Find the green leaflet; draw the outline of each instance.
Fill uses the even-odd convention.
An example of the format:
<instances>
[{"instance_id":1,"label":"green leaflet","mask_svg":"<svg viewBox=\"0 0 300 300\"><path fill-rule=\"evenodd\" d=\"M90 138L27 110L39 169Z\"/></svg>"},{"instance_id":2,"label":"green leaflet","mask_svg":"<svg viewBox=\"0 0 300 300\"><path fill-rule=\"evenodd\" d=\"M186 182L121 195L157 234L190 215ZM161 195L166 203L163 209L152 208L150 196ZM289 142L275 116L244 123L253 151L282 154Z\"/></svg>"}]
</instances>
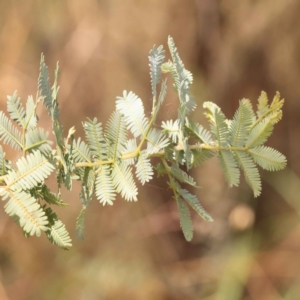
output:
<instances>
[{"instance_id":1,"label":"green leaflet","mask_svg":"<svg viewBox=\"0 0 300 300\"><path fill-rule=\"evenodd\" d=\"M35 235L40 236L42 231L47 230L48 219L41 207L33 197L29 194L23 191L18 190L14 191L6 189L0 194L3 198L2 200L10 199L4 207L6 213L10 216L18 215L19 219L19 223L22 229L30 236Z\"/></svg>"},{"instance_id":2,"label":"green leaflet","mask_svg":"<svg viewBox=\"0 0 300 300\"><path fill-rule=\"evenodd\" d=\"M71 151L73 158L74 162L91 162L91 154L90 149L87 144L83 141L82 141L80 137L78 139L73 141L72 152Z\"/></svg>"},{"instance_id":3,"label":"green leaflet","mask_svg":"<svg viewBox=\"0 0 300 300\"><path fill-rule=\"evenodd\" d=\"M16 90L12 96L7 96L8 101L7 102L7 111L9 112L10 116L11 119L14 120L17 124L23 128L25 127L25 111L21 103L21 99L17 97L17 93Z\"/></svg>"},{"instance_id":4,"label":"green leaflet","mask_svg":"<svg viewBox=\"0 0 300 300\"><path fill-rule=\"evenodd\" d=\"M164 135L163 131L152 128L149 132L147 136L147 153L148 155L157 153L158 152L169 145L169 141L167 137Z\"/></svg>"},{"instance_id":5,"label":"green leaflet","mask_svg":"<svg viewBox=\"0 0 300 300\"><path fill-rule=\"evenodd\" d=\"M151 84L153 97L156 98L156 85L160 82L161 76L161 64L163 63L165 56L165 51L163 50L163 46L159 46L159 47L154 46L152 50L150 52L149 59L150 65L149 63L150 68Z\"/></svg>"},{"instance_id":6,"label":"green leaflet","mask_svg":"<svg viewBox=\"0 0 300 300\"><path fill-rule=\"evenodd\" d=\"M122 198L123 198L128 201L137 201L137 188L134 181L132 174L131 169L125 162L121 162L120 164L115 163L113 167L112 174L113 184L117 192L121 194Z\"/></svg>"},{"instance_id":7,"label":"green leaflet","mask_svg":"<svg viewBox=\"0 0 300 300\"><path fill-rule=\"evenodd\" d=\"M189 88L192 83L193 79L192 75L189 71L185 69L184 65L179 55L173 39L170 35L168 38L168 44L173 63L171 64L169 69L173 78L178 94L182 111L183 112L179 118L181 123L184 123L185 116L189 114L196 108L196 104L190 92Z\"/></svg>"},{"instance_id":8,"label":"green leaflet","mask_svg":"<svg viewBox=\"0 0 300 300\"><path fill-rule=\"evenodd\" d=\"M0 115L0 141L3 141L3 143L8 145L12 147L13 149L17 150L21 150L22 148L21 139L21 135L19 131L14 127L12 123L5 115L1 110Z\"/></svg>"},{"instance_id":9,"label":"green leaflet","mask_svg":"<svg viewBox=\"0 0 300 300\"><path fill-rule=\"evenodd\" d=\"M85 225L85 219L86 207L83 207L78 216L76 220L76 234L77 238L82 240L84 239Z\"/></svg>"},{"instance_id":10,"label":"green leaflet","mask_svg":"<svg viewBox=\"0 0 300 300\"><path fill-rule=\"evenodd\" d=\"M98 122L97 117L92 120L88 119L83 125L86 137L89 147L91 153L95 159L97 159L101 160L106 158L107 156L107 145L105 140L103 136L102 124Z\"/></svg>"},{"instance_id":11,"label":"green leaflet","mask_svg":"<svg viewBox=\"0 0 300 300\"><path fill-rule=\"evenodd\" d=\"M284 99L280 99L280 94L281 93L277 92L273 99L271 104L269 105L268 106L268 101L269 101L266 93L264 92L263 91L258 99L258 112L257 110L258 121L260 121L264 118L268 118L271 120L272 124L276 124L282 117L282 111L281 109L284 103Z\"/></svg>"},{"instance_id":12,"label":"green leaflet","mask_svg":"<svg viewBox=\"0 0 300 300\"><path fill-rule=\"evenodd\" d=\"M212 137L210 133L210 132L203 128L204 127L195 122L191 120L187 119L186 122L185 127L186 125L186 130L188 131L190 135L196 138L205 144L208 145L212 142Z\"/></svg>"},{"instance_id":13,"label":"green leaflet","mask_svg":"<svg viewBox=\"0 0 300 300\"><path fill-rule=\"evenodd\" d=\"M119 157L124 149L127 137L126 125L123 116L117 111L115 111L110 118L108 122L105 134L105 136L108 141L109 147L109 157L115 160Z\"/></svg>"},{"instance_id":14,"label":"green leaflet","mask_svg":"<svg viewBox=\"0 0 300 300\"><path fill-rule=\"evenodd\" d=\"M26 103L26 112L25 127L29 129L30 130L35 128L37 124L38 120L38 118L36 114L36 108L38 103L40 99L39 98L35 104L32 96L29 96Z\"/></svg>"},{"instance_id":15,"label":"green leaflet","mask_svg":"<svg viewBox=\"0 0 300 300\"><path fill-rule=\"evenodd\" d=\"M251 130L246 143L246 147L250 148L254 147L259 146L266 142L268 138L271 134L273 130L274 126L271 121L271 120L267 118L265 119L264 119L259 123Z\"/></svg>"},{"instance_id":16,"label":"green leaflet","mask_svg":"<svg viewBox=\"0 0 300 300\"><path fill-rule=\"evenodd\" d=\"M220 146L227 146L229 143L230 138L230 134L228 126L226 123L226 119L225 116L217 105L211 102L204 102L203 107L207 109L207 111L205 114L208 119L209 119L212 133L214 137L218 142Z\"/></svg>"},{"instance_id":17,"label":"green leaflet","mask_svg":"<svg viewBox=\"0 0 300 300\"><path fill-rule=\"evenodd\" d=\"M182 201L180 197L176 197L176 200L179 214L180 224L181 227L185 238L187 241L191 241L193 237L193 227L191 218L189 210L185 203Z\"/></svg>"},{"instance_id":18,"label":"green leaflet","mask_svg":"<svg viewBox=\"0 0 300 300\"><path fill-rule=\"evenodd\" d=\"M239 171L237 163L234 156L233 155L230 151L222 150L224 151L219 151L218 158L224 174L225 178L227 182L230 187L239 185L240 171Z\"/></svg>"},{"instance_id":19,"label":"green leaflet","mask_svg":"<svg viewBox=\"0 0 300 300\"><path fill-rule=\"evenodd\" d=\"M43 128L34 128L34 129L27 131L25 136L26 144L26 150L32 152L37 149L45 156L49 156L52 150L51 144L52 146L52 141L48 140L48 132L45 132Z\"/></svg>"},{"instance_id":20,"label":"green leaflet","mask_svg":"<svg viewBox=\"0 0 300 300\"><path fill-rule=\"evenodd\" d=\"M261 192L261 182L258 170L255 165L248 153L241 151L235 151L235 154L238 162L242 170L243 170L246 181L249 185L253 191L255 197L259 196Z\"/></svg>"},{"instance_id":21,"label":"green leaflet","mask_svg":"<svg viewBox=\"0 0 300 300\"><path fill-rule=\"evenodd\" d=\"M256 163L264 169L270 171L276 171L284 169L286 165L286 159L284 155L272 148L264 146L260 146L249 149L248 152Z\"/></svg>"},{"instance_id":22,"label":"green leaflet","mask_svg":"<svg viewBox=\"0 0 300 300\"><path fill-rule=\"evenodd\" d=\"M123 97L117 97L116 105L116 109L125 117L125 121L129 129L136 138L140 136L145 137L148 126L148 120L145 118L144 109L141 99L137 97L134 93L130 92L128 94L125 90L123 93Z\"/></svg>"},{"instance_id":23,"label":"green leaflet","mask_svg":"<svg viewBox=\"0 0 300 300\"><path fill-rule=\"evenodd\" d=\"M243 147L248 136L252 124L255 117L250 101L246 99L243 99L240 103L240 105L230 125L231 141L231 145L234 147Z\"/></svg>"},{"instance_id":24,"label":"green leaflet","mask_svg":"<svg viewBox=\"0 0 300 300\"><path fill-rule=\"evenodd\" d=\"M49 81L49 75L48 68L45 63L45 59L43 54L41 54L40 68L40 72L38 80L38 87L41 92L41 94L44 98L43 97L43 101L45 105L48 110L49 115L51 115L52 102L52 98L50 86Z\"/></svg>"},{"instance_id":25,"label":"green leaflet","mask_svg":"<svg viewBox=\"0 0 300 300\"><path fill-rule=\"evenodd\" d=\"M49 220L48 230L46 231L46 235L50 242L60 247L65 250L69 250L70 247L72 247L71 239L67 230L65 226L60 219L58 219L57 215L50 209L52 208L46 208L45 211Z\"/></svg>"},{"instance_id":26,"label":"green leaflet","mask_svg":"<svg viewBox=\"0 0 300 300\"><path fill-rule=\"evenodd\" d=\"M206 212L195 195L190 194L187 190L181 188L177 190L183 199L185 199L188 204L205 220L211 222L213 221L212 217Z\"/></svg>"},{"instance_id":27,"label":"green leaflet","mask_svg":"<svg viewBox=\"0 0 300 300\"><path fill-rule=\"evenodd\" d=\"M147 152L146 151L142 151L140 155L136 164L136 175L142 184L143 185L151 180L153 176L153 169L150 160L147 156Z\"/></svg>"},{"instance_id":28,"label":"green leaflet","mask_svg":"<svg viewBox=\"0 0 300 300\"><path fill-rule=\"evenodd\" d=\"M109 205L113 205L113 201L114 201L116 197L116 193L114 185L114 182L111 173L111 169L109 165L103 165L98 172L96 179L96 195L98 200L104 205L108 204ZM123 174L116 171L116 175L119 179Z\"/></svg>"},{"instance_id":29,"label":"green leaflet","mask_svg":"<svg viewBox=\"0 0 300 300\"><path fill-rule=\"evenodd\" d=\"M22 157L16 163L19 172L13 170L8 172L7 176L5 177L5 181L7 185L7 189L23 189L25 190L33 188L44 181L51 174L55 167L50 163L49 163L47 158L45 158L38 150L26 156L26 158Z\"/></svg>"},{"instance_id":30,"label":"green leaflet","mask_svg":"<svg viewBox=\"0 0 300 300\"><path fill-rule=\"evenodd\" d=\"M197 187L196 183L193 178L194 177L189 176L187 173L180 169L177 165L173 164L172 165L170 169L170 174L171 174L178 180L182 182L190 185L194 187Z\"/></svg>"},{"instance_id":31,"label":"green leaflet","mask_svg":"<svg viewBox=\"0 0 300 300\"><path fill-rule=\"evenodd\" d=\"M192 150L193 156L193 158L191 164L191 168L196 167L197 167L214 156L215 154L213 151L204 149L194 149L196 150Z\"/></svg>"},{"instance_id":32,"label":"green leaflet","mask_svg":"<svg viewBox=\"0 0 300 300\"><path fill-rule=\"evenodd\" d=\"M161 106L165 99L167 92L167 83L166 85L167 79L164 79L161 84L161 88L159 96L157 103L155 102L153 102L153 106L152 113L153 123L155 122L157 115Z\"/></svg>"},{"instance_id":33,"label":"green leaflet","mask_svg":"<svg viewBox=\"0 0 300 300\"><path fill-rule=\"evenodd\" d=\"M179 122L178 120L172 121L174 120L169 120L165 122L163 121L161 126L171 139L173 143L177 143L178 139L179 131Z\"/></svg>"}]
</instances>

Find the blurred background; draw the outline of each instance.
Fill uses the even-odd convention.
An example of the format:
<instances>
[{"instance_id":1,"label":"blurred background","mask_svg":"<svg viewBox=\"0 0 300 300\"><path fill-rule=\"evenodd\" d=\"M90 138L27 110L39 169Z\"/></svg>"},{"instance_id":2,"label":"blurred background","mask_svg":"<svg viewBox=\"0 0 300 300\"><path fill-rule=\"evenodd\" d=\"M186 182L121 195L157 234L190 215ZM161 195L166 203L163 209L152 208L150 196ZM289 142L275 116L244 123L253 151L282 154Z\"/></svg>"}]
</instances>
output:
<instances>
[{"instance_id":1,"label":"blurred background","mask_svg":"<svg viewBox=\"0 0 300 300\"><path fill-rule=\"evenodd\" d=\"M286 100L282 119L267 144L285 154L288 160L288 169L277 173L261 172L263 179L263 193L255 199L243 179L240 188L228 188L216 159L210 160L192 172L201 188L194 192L215 221L209 224L193 213L194 237L191 243L185 241L180 229L176 207L164 179L154 180L139 190L139 202L130 204L119 198L112 207L103 207L95 199L87 212L85 241L76 240L75 223L81 207L79 196L80 186L75 184L73 192L63 192L64 199L70 206L56 210L73 237L73 248L69 251L64 251L50 244L45 237L25 239L21 231L4 212L0 209L0 300L23 300L27 299L94 300L136 299L141 300L187 300L192 299L219 300L300 300L300 183L299 136L300 114L300 0L228 0L150 1L128 0L124 1L108 0L0 1L0 110L6 110L6 95L11 95L15 89L25 102L28 95L36 95L40 55L44 52L52 81L56 62L60 62L61 71L59 100L65 132L75 124L77 137L83 135L81 122L87 117L100 119L104 124L114 109L116 96L122 95L124 89L133 91L143 99L148 114L151 107L151 93L147 54L154 44L167 46L167 35L173 37L187 69L192 71L195 78L192 90L199 106L192 116L207 127L202 108L203 101L213 101L221 106L227 117L231 119L241 98L250 98L254 106L261 91L267 91L270 101L278 90ZM158 124L162 121L176 118L178 101L172 92L163 105ZM51 124L46 112L39 107L40 125L51 131ZM15 153L9 151L8 156L13 159Z\"/></svg>"}]
</instances>

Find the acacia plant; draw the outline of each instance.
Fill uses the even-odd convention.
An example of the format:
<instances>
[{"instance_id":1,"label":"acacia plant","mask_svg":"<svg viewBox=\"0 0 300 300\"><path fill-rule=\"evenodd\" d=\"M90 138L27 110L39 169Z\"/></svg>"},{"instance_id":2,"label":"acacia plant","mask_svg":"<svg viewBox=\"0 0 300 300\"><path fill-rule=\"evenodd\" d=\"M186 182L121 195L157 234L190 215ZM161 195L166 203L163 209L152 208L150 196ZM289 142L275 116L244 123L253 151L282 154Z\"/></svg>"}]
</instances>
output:
<instances>
[{"instance_id":1,"label":"acacia plant","mask_svg":"<svg viewBox=\"0 0 300 300\"><path fill-rule=\"evenodd\" d=\"M283 101L278 92L269 105L266 93L261 93L255 113L249 100L242 99L232 120L228 120L218 106L211 102L204 102L203 106L210 125L210 131L191 119L190 114L196 109L196 103L190 92L193 76L184 66L173 40L170 36L168 42L171 58L165 63L165 52L162 46L154 46L149 55L149 61L153 101L151 115L147 118L144 111L142 100L132 92L125 92L116 99L116 107L104 129L96 117L83 122L85 139L74 137L75 129L71 128L64 139L58 103L58 63L55 73L54 85L50 88L48 70L42 54L38 84L38 93L36 99L29 95L25 109L16 93L8 97L7 105L8 117L0 111L0 136L3 143L20 152L20 157L13 161L6 159L4 151L0 145L1 185L0 191L3 200L7 201L4 207L5 211L22 229L25 236L40 235L43 230L50 241L64 249L71 247L71 239L64 224L57 216L53 209L54 205L67 206L62 200L60 191L63 184L71 191L73 180L81 181L81 192L79 197L83 207L76 221L77 236L83 238L85 213L94 196L103 205L113 205L117 194L128 201L138 201L138 191L135 180L144 184L153 178L154 172L167 178L167 185L173 192L173 197L177 204L181 227L186 240L191 241L193 234L189 206L208 222L213 220L201 205L196 196L186 189L186 185L197 187L194 178L188 175L188 171L216 155L219 161L226 180L229 186L238 186L241 169L256 198L261 192L261 181L257 166L270 171L282 170L286 164L286 158L280 153L264 144L273 131L274 124L281 120ZM161 129L154 128L155 121L167 92L167 80L162 78L162 74L170 73L179 99L178 119L162 121ZM48 133L38 126L37 106L43 103L51 118L55 145L48 139ZM55 171L58 189L55 193L47 186L46 179ZM161 161L154 166L151 159L155 157ZM131 131L131 138L126 134Z\"/></svg>"}]
</instances>

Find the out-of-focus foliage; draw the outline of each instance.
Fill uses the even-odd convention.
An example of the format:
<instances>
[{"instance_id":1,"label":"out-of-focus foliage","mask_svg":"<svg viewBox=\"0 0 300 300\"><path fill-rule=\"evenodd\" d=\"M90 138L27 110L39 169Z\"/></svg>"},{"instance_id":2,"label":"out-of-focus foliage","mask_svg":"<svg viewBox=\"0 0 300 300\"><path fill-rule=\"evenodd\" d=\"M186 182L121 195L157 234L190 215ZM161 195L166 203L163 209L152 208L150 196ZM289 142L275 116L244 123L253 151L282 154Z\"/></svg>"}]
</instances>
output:
<instances>
[{"instance_id":1,"label":"out-of-focus foliage","mask_svg":"<svg viewBox=\"0 0 300 300\"><path fill-rule=\"evenodd\" d=\"M255 99L262 89L272 96L278 89L286 100L284 117L269 140L268 144L287 155L289 168L278 173L262 172L263 193L254 201L249 188L241 182L240 189L228 189L218 164L214 159L192 173L202 188L194 192L207 210L214 213L214 223L206 223L193 215L194 235L192 245L182 240L175 204L159 179L145 185L137 206L117 201L113 207L102 207L95 202L91 203L86 228L97 227L85 237L84 244L74 239L72 250L66 253L36 239L22 239L19 229L1 212L0 232L1 236L1 299L223 299L298 299L300 268L298 257L300 248L299 214L299 119L300 75L299 60L300 30L298 13L300 4L297 0L230 1L156 1L62 1L40 2L30 1L2 1L0 12L0 77L1 111L6 107L6 95L12 95L16 87L19 95L31 94L37 87L39 56L42 51L47 59L51 82L56 60L61 61L60 92L59 99L63 125L68 128L75 124L78 135L83 136L81 122L87 115L91 120L96 116L105 123L114 108L114 98L125 88L135 91L145 102L145 112L151 112L151 94L146 56L152 44L164 44L169 33L174 37L185 65L194 75L192 92L199 107L205 101L214 101L229 119L233 117L240 98ZM77 201L81 186L75 186L70 197L62 190L62 196L70 206L68 210L72 215L65 215L64 208L58 210L58 215L75 236L74 222L82 205ZM174 95L170 92L161 108L162 114L169 120L177 118L177 107L172 104ZM40 125L51 131L50 121L45 112L38 110ZM201 113L193 116L200 124L206 124ZM12 159L17 153L4 148L8 158ZM96 226L100 219L106 226ZM158 115L157 125L162 121Z\"/></svg>"}]
</instances>

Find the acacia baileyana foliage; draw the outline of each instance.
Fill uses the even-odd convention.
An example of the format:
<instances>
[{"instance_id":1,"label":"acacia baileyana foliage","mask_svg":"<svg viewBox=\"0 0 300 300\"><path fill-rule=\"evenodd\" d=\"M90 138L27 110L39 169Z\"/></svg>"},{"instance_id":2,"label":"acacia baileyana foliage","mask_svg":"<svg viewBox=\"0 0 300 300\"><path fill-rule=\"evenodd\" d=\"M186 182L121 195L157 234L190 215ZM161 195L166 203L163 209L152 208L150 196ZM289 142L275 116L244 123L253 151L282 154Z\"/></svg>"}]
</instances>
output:
<instances>
[{"instance_id":1,"label":"acacia baileyana foliage","mask_svg":"<svg viewBox=\"0 0 300 300\"><path fill-rule=\"evenodd\" d=\"M71 191L73 180L81 181L80 199L83 206L76 223L77 235L83 239L85 212L94 197L103 205L113 205L118 193L127 201L138 201L137 179L144 184L152 179L155 173L166 176L168 185L178 206L181 227L187 241L192 239L193 231L190 213L190 207L207 221L213 221L211 217L200 204L196 196L186 189L186 186L197 187L195 180L186 172L216 155L229 186L239 186L241 169L256 198L261 192L261 181L257 166L270 171L282 170L286 164L286 159L282 154L264 144L272 132L275 124L281 119L283 102L278 92L270 105L266 93L262 92L255 113L249 100L242 99L232 120L228 120L218 106L211 102L205 102L203 106L210 125L209 131L189 117L197 105L189 90L193 80L192 74L184 67L174 43L173 39L169 36L168 44L172 60L165 62L165 52L162 46L155 47L150 51L149 60L153 104L150 116L146 117L142 100L132 92L124 92L116 101L116 108L105 127L95 118L82 122L86 138L74 137L75 129L71 128L64 139L58 104L58 64L55 73L54 85L50 87L48 71L42 54L38 84L38 95L35 100L30 95L24 108L16 92L7 98L8 117L0 111L0 138L3 143L20 152L20 157L14 161L7 160L0 145L1 197L6 202L4 209L22 229L25 236L40 235L44 231L51 242L67 250L71 245L71 239L65 226L52 209L55 205L66 206L59 195L62 184ZM154 128L154 123L167 92L167 80L162 78L162 73L170 73L179 99L178 119L162 122L161 129ZM52 120L52 127L55 140L55 146L48 138L48 133L42 128L38 127L37 105L44 104ZM52 173L56 174L58 188L56 192L51 191L45 181ZM154 157L159 158L161 162L154 166L150 159ZM128 131L132 132L129 139Z\"/></svg>"}]
</instances>

